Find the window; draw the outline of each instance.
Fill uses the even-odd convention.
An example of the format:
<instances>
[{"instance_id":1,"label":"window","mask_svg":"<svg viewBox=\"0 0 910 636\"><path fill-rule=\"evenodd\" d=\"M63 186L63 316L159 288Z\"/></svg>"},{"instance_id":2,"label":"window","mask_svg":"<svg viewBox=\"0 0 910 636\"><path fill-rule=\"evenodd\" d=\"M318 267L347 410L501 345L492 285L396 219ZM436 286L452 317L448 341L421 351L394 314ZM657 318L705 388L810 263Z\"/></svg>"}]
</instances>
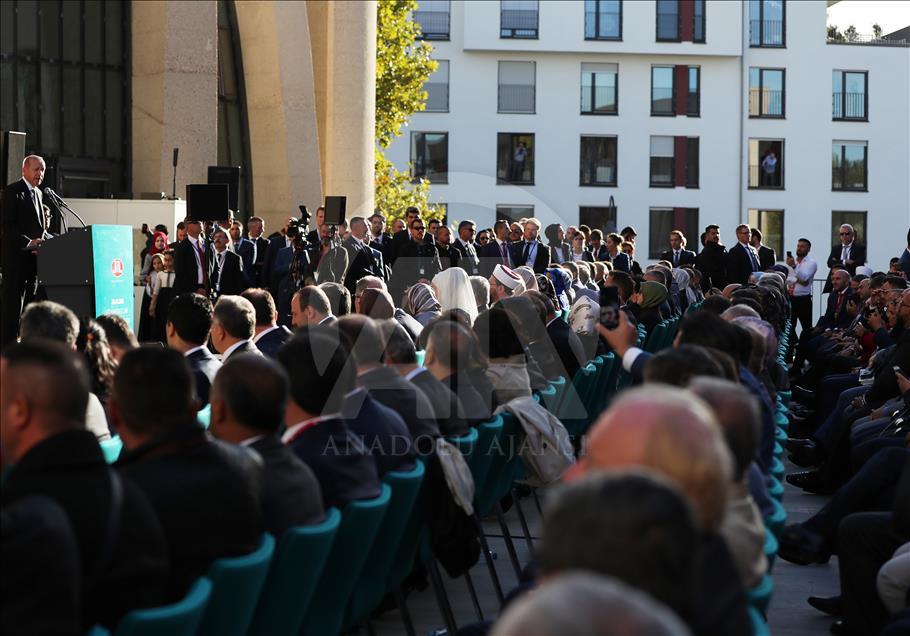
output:
<instances>
[{"instance_id":1,"label":"window","mask_svg":"<svg viewBox=\"0 0 910 636\"><path fill-rule=\"evenodd\" d=\"M756 227L761 231L763 244L775 250L776 257L782 261L785 255L783 229L784 231L784 210L748 209L748 224L752 227Z\"/></svg>"},{"instance_id":2,"label":"window","mask_svg":"<svg viewBox=\"0 0 910 636\"><path fill-rule=\"evenodd\" d=\"M538 0L501 0L501 38L538 39Z\"/></svg>"},{"instance_id":3,"label":"window","mask_svg":"<svg viewBox=\"0 0 910 636\"><path fill-rule=\"evenodd\" d=\"M44 183L66 197L108 197L130 191L129 171L130 167L130 3L100 2L0 2L0 130L27 131L25 151L43 155L47 165Z\"/></svg>"},{"instance_id":4,"label":"window","mask_svg":"<svg viewBox=\"0 0 910 636\"><path fill-rule=\"evenodd\" d=\"M414 19L421 27L421 39L428 40L450 40L450 0L421 0L413 15Z\"/></svg>"},{"instance_id":5,"label":"window","mask_svg":"<svg viewBox=\"0 0 910 636\"><path fill-rule=\"evenodd\" d=\"M535 110L535 62L522 62L500 61L498 71L498 113L522 113L533 114Z\"/></svg>"},{"instance_id":6,"label":"window","mask_svg":"<svg viewBox=\"0 0 910 636\"><path fill-rule=\"evenodd\" d=\"M585 0L585 39L618 40L622 38L622 0Z\"/></svg>"},{"instance_id":7,"label":"window","mask_svg":"<svg viewBox=\"0 0 910 636\"><path fill-rule=\"evenodd\" d=\"M442 132L411 132L411 156L412 170L414 181L424 178L433 183L448 183L448 133Z\"/></svg>"},{"instance_id":8,"label":"window","mask_svg":"<svg viewBox=\"0 0 910 636\"><path fill-rule=\"evenodd\" d=\"M650 187L674 187L674 138L670 136L651 136L650 141Z\"/></svg>"},{"instance_id":9,"label":"window","mask_svg":"<svg viewBox=\"0 0 910 636\"><path fill-rule=\"evenodd\" d=\"M651 115L674 115L674 110L673 98L674 94L674 67L670 66L652 66L651 107Z\"/></svg>"},{"instance_id":10,"label":"window","mask_svg":"<svg viewBox=\"0 0 910 636\"><path fill-rule=\"evenodd\" d=\"M785 69L779 69L753 68L749 68L749 116L755 118L784 118L785 96L784 90L785 82Z\"/></svg>"},{"instance_id":11,"label":"window","mask_svg":"<svg viewBox=\"0 0 910 636\"><path fill-rule=\"evenodd\" d=\"M867 191L867 143L863 141L834 141L832 149L832 190L840 190Z\"/></svg>"},{"instance_id":12,"label":"window","mask_svg":"<svg viewBox=\"0 0 910 636\"><path fill-rule=\"evenodd\" d=\"M516 222L524 218L529 218L534 216L534 205L496 205L496 220L506 220L510 222Z\"/></svg>"},{"instance_id":13,"label":"window","mask_svg":"<svg viewBox=\"0 0 910 636\"><path fill-rule=\"evenodd\" d=\"M649 239L648 250L650 259L659 259L661 254L666 248L668 235L673 230L681 230L686 237L699 237L698 208L651 207L649 211Z\"/></svg>"},{"instance_id":14,"label":"window","mask_svg":"<svg viewBox=\"0 0 910 636\"><path fill-rule=\"evenodd\" d=\"M699 43L703 43L706 41L705 14L705 0L695 0L693 10L693 42Z\"/></svg>"},{"instance_id":15,"label":"window","mask_svg":"<svg viewBox=\"0 0 910 636\"><path fill-rule=\"evenodd\" d=\"M676 42L680 41L679 25L680 17L678 0L657 0L656 9L657 26L656 41L671 41Z\"/></svg>"},{"instance_id":16,"label":"window","mask_svg":"<svg viewBox=\"0 0 910 636\"><path fill-rule=\"evenodd\" d=\"M749 139L749 188L766 189L783 189L784 185L784 144L783 140L763 139Z\"/></svg>"},{"instance_id":17,"label":"window","mask_svg":"<svg viewBox=\"0 0 910 636\"><path fill-rule=\"evenodd\" d=\"M600 114L613 115L617 114L617 103L618 64L604 64L582 63L581 68L581 114Z\"/></svg>"},{"instance_id":18,"label":"window","mask_svg":"<svg viewBox=\"0 0 910 636\"><path fill-rule=\"evenodd\" d=\"M785 47L785 7L784 0L749 0L750 47Z\"/></svg>"},{"instance_id":19,"label":"window","mask_svg":"<svg viewBox=\"0 0 910 636\"><path fill-rule=\"evenodd\" d=\"M688 79L687 106L686 115L692 117L698 117L700 113L700 67L694 66L690 66L687 70Z\"/></svg>"},{"instance_id":20,"label":"window","mask_svg":"<svg viewBox=\"0 0 910 636\"><path fill-rule=\"evenodd\" d=\"M594 207L596 206L580 206L579 211L579 224L586 225L592 229L600 229L604 234L617 232L617 211L616 206Z\"/></svg>"},{"instance_id":21,"label":"window","mask_svg":"<svg viewBox=\"0 0 910 636\"><path fill-rule=\"evenodd\" d=\"M534 134L528 133L497 133L497 183L529 184L534 184Z\"/></svg>"},{"instance_id":22,"label":"window","mask_svg":"<svg viewBox=\"0 0 910 636\"><path fill-rule=\"evenodd\" d=\"M242 61L240 54L239 41L234 3L226 0L219 0L217 7L218 29L218 166L250 166L248 119L247 121ZM241 169L238 187L238 209L234 212L238 219L245 220L254 214L249 170Z\"/></svg>"},{"instance_id":23,"label":"window","mask_svg":"<svg viewBox=\"0 0 910 636\"><path fill-rule=\"evenodd\" d=\"M868 236L867 217L867 211L832 211L831 240L832 245L840 244L839 230L842 225L848 224L853 227L855 234L855 242L862 244L867 245L866 237Z\"/></svg>"},{"instance_id":24,"label":"window","mask_svg":"<svg viewBox=\"0 0 910 636\"><path fill-rule=\"evenodd\" d=\"M617 138L613 136L606 137L602 136L582 136L580 142L580 186L617 186L616 166L617 148Z\"/></svg>"},{"instance_id":25,"label":"window","mask_svg":"<svg viewBox=\"0 0 910 636\"><path fill-rule=\"evenodd\" d=\"M833 75L833 90L832 94L833 110L833 120L848 120L867 121L868 99L867 91L868 71L846 71L834 70Z\"/></svg>"},{"instance_id":26,"label":"window","mask_svg":"<svg viewBox=\"0 0 910 636\"><path fill-rule=\"evenodd\" d=\"M426 112L449 112L449 60L438 60L438 65L437 69L428 79L425 86L427 93L427 97L425 109Z\"/></svg>"}]
</instances>

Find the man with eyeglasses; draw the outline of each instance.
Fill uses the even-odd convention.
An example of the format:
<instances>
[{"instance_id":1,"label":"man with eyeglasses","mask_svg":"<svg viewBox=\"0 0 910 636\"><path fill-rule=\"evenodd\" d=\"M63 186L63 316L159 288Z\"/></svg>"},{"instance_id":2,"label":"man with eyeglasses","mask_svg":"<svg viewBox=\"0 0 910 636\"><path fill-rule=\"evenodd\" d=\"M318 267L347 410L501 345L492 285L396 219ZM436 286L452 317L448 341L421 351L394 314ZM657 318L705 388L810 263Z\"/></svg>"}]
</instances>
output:
<instances>
[{"instance_id":1,"label":"man with eyeglasses","mask_svg":"<svg viewBox=\"0 0 910 636\"><path fill-rule=\"evenodd\" d=\"M855 275L857 266L866 264L866 247L855 240L856 234L854 228L848 224L842 224L839 229L840 243L833 246L827 262L829 273L822 293L830 293L832 285L831 280L831 272L835 269L845 269L851 276Z\"/></svg>"},{"instance_id":2,"label":"man with eyeglasses","mask_svg":"<svg viewBox=\"0 0 910 636\"><path fill-rule=\"evenodd\" d=\"M399 248L389 287L393 297L397 302L407 288L418 282L430 282L436 274L442 270L438 250L433 242L427 241L426 226L423 220L418 216L410 221L408 227L410 236Z\"/></svg>"}]
</instances>

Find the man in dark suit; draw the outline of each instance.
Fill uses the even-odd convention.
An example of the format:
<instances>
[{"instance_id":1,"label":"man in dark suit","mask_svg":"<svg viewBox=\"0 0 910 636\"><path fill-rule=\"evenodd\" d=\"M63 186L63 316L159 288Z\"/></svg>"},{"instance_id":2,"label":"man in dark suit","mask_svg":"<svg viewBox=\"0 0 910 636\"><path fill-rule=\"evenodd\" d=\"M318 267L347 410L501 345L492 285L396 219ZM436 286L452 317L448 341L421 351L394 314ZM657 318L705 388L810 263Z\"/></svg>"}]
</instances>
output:
<instances>
[{"instance_id":1,"label":"man in dark suit","mask_svg":"<svg viewBox=\"0 0 910 636\"><path fill-rule=\"evenodd\" d=\"M751 229L751 235L750 242L757 254L761 270L759 271L765 271L777 263L777 257L774 249L762 244L763 235L759 229L755 227Z\"/></svg>"},{"instance_id":2,"label":"man in dark suit","mask_svg":"<svg viewBox=\"0 0 910 636\"><path fill-rule=\"evenodd\" d=\"M124 356L116 372L109 407L112 425L123 441L124 452L116 464L121 474L136 483L149 499L163 527L172 563L169 582L170 598L181 598L195 581L207 571L213 561L219 558L241 556L257 549L263 530L260 496L262 466L249 453L224 443L209 440L204 429L197 424L191 371L183 356L167 348L143 347L131 351Z\"/></svg>"},{"instance_id":3,"label":"man in dark suit","mask_svg":"<svg viewBox=\"0 0 910 636\"><path fill-rule=\"evenodd\" d=\"M0 377L3 412L0 419L6 474L0 499L4 512L4 549L7 539L6 512L12 504L36 495L48 497L62 507L75 536L81 568L79 588L81 625L76 633L87 633L95 623L112 629L129 610L160 605L167 601L165 591L169 566L168 551L161 525L143 492L108 467L94 434L85 430L85 416L90 384L84 361L61 343L42 340L5 346L0 359ZM4 578L17 576L13 566L4 559ZM53 589L54 581L45 582Z\"/></svg>"},{"instance_id":4,"label":"man in dark suit","mask_svg":"<svg viewBox=\"0 0 910 636\"><path fill-rule=\"evenodd\" d=\"M22 166L22 179L6 186L3 191L0 212L2 216L2 263L4 280L2 302L2 345L14 342L18 334L19 318L25 305L34 300L37 287L37 256L36 249L49 235L43 208L43 197L39 186L43 180L46 167L43 158L31 154L24 159Z\"/></svg>"},{"instance_id":5,"label":"man in dark suit","mask_svg":"<svg viewBox=\"0 0 910 636\"><path fill-rule=\"evenodd\" d=\"M453 242L452 246L459 254L458 265L466 271L469 276L480 275L480 261L476 249L474 238L476 234L476 223L472 220L462 220L458 226L458 238Z\"/></svg>"},{"instance_id":6,"label":"man in dark suit","mask_svg":"<svg viewBox=\"0 0 910 636\"><path fill-rule=\"evenodd\" d=\"M211 336L213 346L222 356L222 362L226 362L230 357L248 354L259 356L263 355L252 341L255 331L255 310L251 302L241 296L233 296L223 296L216 302L213 313Z\"/></svg>"},{"instance_id":7,"label":"man in dark suit","mask_svg":"<svg viewBox=\"0 0 910 636\"><path fill-rule=\"evenodd\" d=\"M321 206L315 210L315 217L312 230L307 233L306 238L307 242L313 244L318 244L320 237L320 228L325 224L325 208Z\"/></svg>"},{"instance_id":8,"label":"man in dark suit","mask_svg":"<svg viewBox=\"0 0 910 636\"><path fill-rule=\"evenodd\" d=\"M450 321L441 321L432 326L426 347L426 353L424 365L434 377L456 395L463 410L460 414L470 426L475 426L490 419L492 412L492 387L478 387L463 367L464 363L459 361L468 360L477 349L476 337L460 324Z\"/></svg>"},{"instance_id":9,"label":"man in dark suit","mask_svg":"<svg viewBox=\"0 0 910 636\"><path fill-rule=\"evenodd\" d=\"M393 234L391 242L390 253L390 259L387 261L389 266L393 266L399 255L400 250L411 240L411 232L410 230L413 220L421 216L418 208L411 206L406 209L405 214L405 225L403 229Z\"/></svg>"},{"instance_id":10,"label":"man in dark suit","mask_svg":"<svg viewBox=\"0 0 910 636\"><path fill-rule=\"evenodd\" d=\"M212 387L210 432L218 439L252 449L260 455L264 463L261 500L265 529L279 539L288 528L313 524L324 520L324 511L320 486L312 470L292 453L290 448L281 443L279 431L283 425L289 386L287 376L277 362L261 356L245 356L231 359L222 366Z\"/></svg>"},{"instance_id":11,"label":"man in dark suit","mask_svg":"<svg viewBox=\"0 0 910 636\"><path fill-rule=\"evenodd\" d=\"M844 224L838 229L841 243L833 246L827 262L829 273L822 293L830 293L832 288L832 272L836 269L844 269L852 276L856 275L856 267L866 264L866 247L855 240L856 236L854 228L848 224Z\"/></svg>"},{"instance_id":12,"label":"man in dark suit","mask_svg":"<svg viewBox=\"0 0 910 636\"><path fill-rule=\"evenodd\" d=\"M512 253L509 241L510 230L508 221L498 219L493 226L494 235L488 243L480 248L479 253L481 275L486 278L490 278L497 263L510 268L517 266L512 260Z\"/></svg>"},{"instance_id":13,"label":"man in dark suit","mask_svg":"<svg viewBox=\"0 0 910 636\"><path fill-rule=\"evenodd\" d=\"M352 217L350 224L350 235L342 243L343 248L348 252L348 266L344 278L344 286L354 295L357 281L365 276L371 275L383 278L381 260L378 264L375 260L373 249L366 244L367 232L367 226L364 217Z\"/></svg>"},{"instance_id":14,"label":"man in dark suit","mask_svg":"<svg viewBox=\"0 0 910 636\"><path fill-rule=\"evenodd\" d=\"M235 248L237 254L242 258L244 275L247 286L255 286L260 284L262 270L269 244L267 239L263 237L264 227L264 221L259 217L251 217L247 224L248 236L241 239Z\"/></svg>"},{"instance_id":15,"label":"man in dark suit","mask_svg":"<svg viewBox=\"0 0 910 636\"><path fill-rule=\"evenodd\" d=\"M531 267L536 274L543 274L550 262L550 256L549 249L537 238L542 225L536 218L526 219L523 230L523 240L512 245L512 258L516 267L524 265Z\"/></svg>"},{"instance_id":16,"label":"man in dark suit","mask_svg":"<svg viewBox=\"0 0 910 636\"><path fill-rule=\"evenodd\" d=\"M670 249L661 253L660 260L664 260L670 262L675 269L686 265L695 265L696 259L696 255L694 251L686 250L686 239L683 233L677 229L670 232L669 239Z\"/></svg>"},{"instance_id":17,"label":"man in dark suit","mask_svg":"<svg viewBox=\"0 0 910 636\"><path fill-rule=\"evenodd\" d=\"M347 394L340 414L351 433L359 438L375 461L377 470L380 477L391 471L407 471L413 468L415 455L414 440L403 417L394 409L383 403L366 388L360 387ZM426 446L425 452L430 449Z\"/></svg>"},{"instance_id":18,"label":"man in dark suit","mask_svg":"<svg viewBox=\"0 0 910 636\"><path fill-rule=\"evenodd\" d=\"M187 235L185 239L179 243L175 250L174 259L175 276L173 285L175 294L194 293L207 296L209 287L209 250L204 239L201 235L201 223L194 219L187 219L185 223Z\"/></svg>"},{"instance_id":19,"label":"man in dark suit","mask_svg":"<svg viewBox=\"0 0 910 636\"><path fill-rule=\"evenodd\" d=\"M213 251L211 257L209 276L211 287L217 296L240 294L247 286L241 257L227 248L229 240L226 232L220 228L213 231L212 238Z\"/></svg>"},{"instance_id":20,"label":"man in dark suit","mask_svg":"<svg viewBox=\"0 0 910 636\"><path fill-rule=\"evenodd\" d=\"M544 306L546 313L546 331L553 348L558 356L561 368L549 369L545 368L541 369L547 379L554 379L560 375L570 381L586 358L584 347L579 337L561 317L556 315L555 307L549 297L539 292L529 292L534 294ZM544 356L540 359L547 359L553 356Z\"/></svg>"},{"instance_id":21,"label":"man in dark suit","mask_svg":"<svg viewBox=\"0 0 910 636\"><path fill-rule=\"evenodd\" d=\"M182 353L187 359L194 377L194 384L200 408L208 404L210 387L221 364L209 351L206 345L208 341L212 325L213 308L209 298L196 294L189 293L176 296L168 308L166 330L167 343L169 347Z\"/></svg>"},{"instance_id":22,"label":"man in dark suit","mask_svg":"<svg viewBox=\"0 0 910 636\"><path fill-rule=\"evenodd\" d=\"M702 251L696 256L696 269L703 273L702 282L703 291L708 291L712 286L721 290L727 285L727 275L726 271L727 255L726 248L722 245L718 225L708 225L705 230Z\"/></svg>"},{"instance_id":23,"label":"man in dark suit","mask_svg":"<svg viewBox=\"0 0 910 636\"><path fill-rule=\"evenodd\" d=\"M255 312L255 331L252 341L263 355L273 359L277 357L277 352L292 335L291 331L286 327L277 325L278 315L274 300L268 291L260 288L249 288L240 295L251 303Z\"/></svg>"},{"instance_id":24,"label":"man in dark suit","mask_svg":"<svg viewBox=\"0 0 910 636\"><path fill-rule=\"evenodd\" d=\"M345 397L355 386L355 367L347 362L349 355L338 339L337 334L319 327L302 329L278 352L278 360L288 375L290 382L290 396L285 417L286 430L281 439L300 459L312 469L320 484L324 506L342 509L349 501L375 498L380 493L381 485L375 460L368 453L361 438L350 431L346 422L340 416Z\"/></svg>"},{"instance_id":25,"label":"man in dark suit","mask_svg":"<svg viewBox=\"0 0 910 636\"><path fill-rule=\"evenodd\" d=\"M273 271L278 254L282 249L290 247L292 242L292 237L288 235L288 231L292 226L296 227L294 231L301 231L296 225L297 220L292 217L288 217L283 228L279 231L269 236L268 241L268 245L262 267L261 274L261 286L271 289L271 283L273 279Z\"/></svg>"},{"instance_id":26,"label":"man in dark suit","mask_svg":"<svg viewBox=\"0 0 910 636\"><path fill-rule=\"evenodd\" d=\"M370 243L370 247L381 252L385 266L391 266L392 235L386 229L386 225L387 221L385 215L378 213L374 213L369 219L372 239Z\"/></svg>"},{"instance_id":27,"label":"man in dark suit","mask_svg":"<svg viewBox=\"0 0 910 636\"><path fill-rule=\"evenodd\" d=\"M726 272L727 276L727 284L736 283L747 285L752 272L761 271L758 256L749 242L751 237L751 232L748 225L742 224L736 227L737 244L730 248L727 254Z\"/></svg>"},{"instance_id":28,"label":"man in dark suit","mask_svg":"<svg viewBox=\"0 0 910 636\"><path fill-rule=\"evenodd\" d=\"M407 288L420 281L430 282L442 269L437 248L428 238L432 238L426 233L425 225L421 217L416 217L410 224L410 238L399 245L396 251L396 259L389 287L393 299L400 299Z\"/></svg>"}]
</instances>

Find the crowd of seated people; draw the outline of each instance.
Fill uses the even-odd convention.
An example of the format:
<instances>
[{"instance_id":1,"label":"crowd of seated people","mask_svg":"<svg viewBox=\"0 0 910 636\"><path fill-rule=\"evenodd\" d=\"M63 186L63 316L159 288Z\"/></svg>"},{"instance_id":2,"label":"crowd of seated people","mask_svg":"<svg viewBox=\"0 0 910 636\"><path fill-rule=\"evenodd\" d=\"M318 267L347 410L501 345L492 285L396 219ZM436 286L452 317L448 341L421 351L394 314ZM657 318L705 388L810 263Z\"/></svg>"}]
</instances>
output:
<instances>
[{"instance_id":1,"label":"crowd of seated people","mask_svg":"<svg viewBox=\"0 0 910 636\"><path fill-rule=\"evenodd\" d=\"M910 483L910 293L900 260L890 273L857 274L848 243L831 263L828 309L817 325L802 324L795 293L804 279L805 245L786 267L770 260L748 225L736 228L738 243L727 251L716 225L706 227L700 254L686 249L684 233L674 230L660 261L647 265L634 260L635 229L609 234L583 226L549 226L540 241L541 222L532 218L479 230L469 219L450 229L408 208L402 229L388 234L384 215L354 218L333 237L319 217L313 238L291 223L266 241L261 220L251 221L249 238L230 222L213 250L215 269L177 267L178 293L157 296L155 329L136 336L120 316L82 318L54 302L32 303L22 315L19 341L1 352L3 585L1 626L13 633L83 634L95 624L113 629L128 611L174 603L218 559L251 553L265 531L279 538L290 528L320 523L329 509L379 496L384 476L426 462L433 496L424 503L429 515L458 500L437 454L442 438L456 438L564 378L570 382L594 356L612 353L632 387L621 391L593 423L547 500L539 549L514 599L497 620L472 626L484 633L523 634L533 625L546 633L597 633L603 621L620 622L633 633L750 634L747 593L767 575L764 518L773 512L777 394L792 390L790 459L813 470L786 477L805 491L835 495L816 516L783 532L780 555L796 563L819 563L840 556L841 596L809 599L812 605L839 618L837 633L871 633L906 619L908 507ZM641 338L671 321L679 323L673 343L659 351L643 350ZM210 288L212 271L225 283L224 250L237 254L243 283ZM803 327L790 369L778 361L779 342L798 321ZM618 299L618 327L607 329L600 321L600 298L609 287ZM188 220L186 238L204 261L209 248L198 223ZM99 442L122 441L122 452L109 466ZM167 247L167 236L154 234L149 264ZM43 566L40 584L28 557L39 552Z\"/></svg>"}]
</instances>

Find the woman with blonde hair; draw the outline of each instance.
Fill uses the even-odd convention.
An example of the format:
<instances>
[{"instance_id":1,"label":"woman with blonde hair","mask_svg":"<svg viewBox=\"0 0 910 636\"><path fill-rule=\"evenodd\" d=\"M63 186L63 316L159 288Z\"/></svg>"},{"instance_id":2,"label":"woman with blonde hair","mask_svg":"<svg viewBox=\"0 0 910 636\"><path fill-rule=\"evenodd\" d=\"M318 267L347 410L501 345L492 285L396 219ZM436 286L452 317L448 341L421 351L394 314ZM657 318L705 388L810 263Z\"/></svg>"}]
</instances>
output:
<instances>
[{"instance_id":1,"label":"woman with blonde hair","mask_svg":"<svg viewBox=\"0 0 910 636\"><path fill-rule=\"evenodd\" d=\"M439 273L433 278L431 286L443 312L453 309L460 309L469 316L472 326L478 314L472 287L467 273L462 268L450 268Z\"/></svg>"}]
</instances>

